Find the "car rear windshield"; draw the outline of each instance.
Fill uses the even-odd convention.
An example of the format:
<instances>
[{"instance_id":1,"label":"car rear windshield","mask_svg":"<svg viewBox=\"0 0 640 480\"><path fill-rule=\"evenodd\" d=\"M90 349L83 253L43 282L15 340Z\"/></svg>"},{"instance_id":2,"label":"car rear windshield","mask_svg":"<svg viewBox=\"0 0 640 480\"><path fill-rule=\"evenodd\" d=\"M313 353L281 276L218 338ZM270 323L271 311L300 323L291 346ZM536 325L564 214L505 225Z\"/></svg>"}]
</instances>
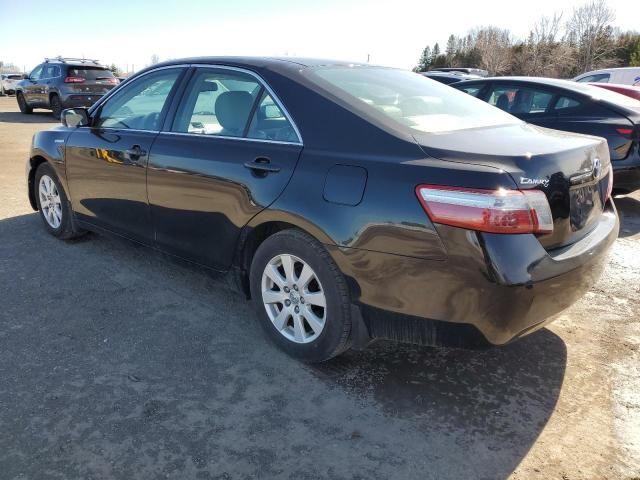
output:
<instances>
[{"instance_id":1,"label":"car rear windshield","mask_svg":"<svg viewBox=\"0 0 640 480\"><path fill-rule=\"evenodd\" d=\"M521 123L518 119L467 94L413 72L383 67L346 66L342 67L322 67L314 70L312 77L313 81L357 110L363 109L373 114L379 114L401 126L427 133L436 133L483 127Z\"/></svg>"},{"instance_id":2,"label":"car rear windshield","mask_svg":"<svg viewBox=\"0 0 640 480\"><path fill-rule=\"evenodd\" d=\"M94 67L87 67L84 66L80 67L69 67L67 76L74 77L81 77L87 80L98 80L105 79L114 78L113 73L109 70L104 68Z\"/></svg>"},{"instance_id":3,"label":"car rear windshield","mask_svg":"<svg viewBox=\"0 0 640 480\"><path fill-rule=\"evenodd\" d=\"M640 101L620 93L596 86L577 83L571 86L596 100L601 100L620 106L630 108L636 110L640 109Z\"/></svg>"}]
</instances>

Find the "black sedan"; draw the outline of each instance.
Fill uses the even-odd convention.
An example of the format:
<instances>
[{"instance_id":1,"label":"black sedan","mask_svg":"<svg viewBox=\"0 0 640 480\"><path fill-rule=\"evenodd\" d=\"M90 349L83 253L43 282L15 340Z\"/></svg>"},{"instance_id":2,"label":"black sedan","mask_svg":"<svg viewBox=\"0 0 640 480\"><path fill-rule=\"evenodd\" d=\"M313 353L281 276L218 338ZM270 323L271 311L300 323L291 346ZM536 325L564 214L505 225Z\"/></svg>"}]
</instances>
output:
<instances>
[{"instance_id":1,"label":"black sedan","mask_svg":"<svg viewBox=\"0 0 640 480\"><path fill-rule=\"evenodd\" d=\"M270 338L291 355L307 361L321 361L380 337L409 342L462 346L504 344L533 331L576 300L596 281L620 225L610 194L612 177L607 146L603 139L540 129L447 86L407 71L334 62L293 59L237 58L199 58L173 61L149 67L117 87L94 106L63 111L63 126L35 134L27 168L29 198L50 234L66 240L90 231L115 234L230 275L238 289L254 302L258 318Z\"/></svg>"},{"instance_id":2,"label":"black sedan","mask_svg":"<svg viewBox=\"0 0 640 480\"><path fill-rule=\"evenodd\" d=\"M627 193L640 188L640 101L609 91L581 83L563 80L527 77L502 77L457 83L453 86L493 105L529 123L559 130L600 136L607 139L614 172L614 189L621 193Z\"/></svg>"}]
</instances>

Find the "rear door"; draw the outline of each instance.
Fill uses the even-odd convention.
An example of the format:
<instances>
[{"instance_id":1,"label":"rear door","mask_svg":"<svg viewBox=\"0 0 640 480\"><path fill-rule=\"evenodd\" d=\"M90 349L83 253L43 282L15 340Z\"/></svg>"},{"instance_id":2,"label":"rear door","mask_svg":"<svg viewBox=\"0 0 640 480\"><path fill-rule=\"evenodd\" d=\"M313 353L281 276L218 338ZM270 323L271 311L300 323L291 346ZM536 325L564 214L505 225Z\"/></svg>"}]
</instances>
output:
<instances>
[{"instance_id":1,"label":"rear door","mask_svg":"<svg viewBox=\"0 0 640 480\"><path fill-rule=\"evenodd\" d=\"M148 192L157 245L163 250L224 271L230 266L241 230L251 218L274 201L284 189L292 174L302 149L300 136L282 104L254 74L239 69L202 67L196 69L179 104L173 121L158 137L153 146L149 163Z\"/></svg>"},{"instance_id":2,"label":"rear door","mask_svg":"<svg viewBox=\"0 0 640 480\"><path fill-rule=\"evenodd\" d=\"M185 68L171 67L150 72L132 81L108 99L92 114L92 127L80 127L73 131L66 144L67 177L74 209L80 220L145 243L153 243L153 234L147 197L146 180L148 155L166 112L171 94L177 87L180 76L184 73Z\"/></svg>"}]
</instances>

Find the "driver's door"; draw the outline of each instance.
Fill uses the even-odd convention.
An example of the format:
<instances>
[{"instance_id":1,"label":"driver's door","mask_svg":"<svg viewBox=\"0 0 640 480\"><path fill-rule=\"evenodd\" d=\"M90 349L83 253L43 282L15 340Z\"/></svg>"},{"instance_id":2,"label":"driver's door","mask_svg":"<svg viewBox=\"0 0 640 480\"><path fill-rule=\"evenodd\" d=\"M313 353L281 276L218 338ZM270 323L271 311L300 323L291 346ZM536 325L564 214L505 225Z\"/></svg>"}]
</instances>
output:
<instances>
[{"instance_id":1,"label":"driver's door","mask_svg":"<svg viewBox=\"0 0 640 480\"><path fill-rule=\"evenodd\" d=\"M174 67L151 72L126 85L109 98L92 114L90 126L75 129L66 143L66 154L67 176L72 204L79 220L145 243L154 241L146 189L146 181L148 154L158 133L172 94L176 89L185 67Z\"/></svg>"}]
</instances>

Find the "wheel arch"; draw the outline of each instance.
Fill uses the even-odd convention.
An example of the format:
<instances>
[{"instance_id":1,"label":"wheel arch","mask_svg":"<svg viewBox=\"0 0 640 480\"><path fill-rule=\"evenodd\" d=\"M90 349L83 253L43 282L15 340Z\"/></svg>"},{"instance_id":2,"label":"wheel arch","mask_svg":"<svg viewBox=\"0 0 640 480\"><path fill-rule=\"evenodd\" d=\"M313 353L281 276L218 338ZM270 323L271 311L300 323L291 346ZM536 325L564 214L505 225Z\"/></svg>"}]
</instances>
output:
<instances>
[{"instance_id":1,"label":"wheel arch","mask_svg":"<svg viewBox=\"0 0 640 480\"><path fill-rule=\"evenodd\" d=\"M37 212L38 208L35 193L35 175L37 170L40 165L48 162L43 156L37 155L32 157L29 162L30 166L27 179L28 181L28 194L29 202L33 210Z\"/></svg>"},{"instance_id":2,"label":"wheel arch","mask_svg":"<svg viewBox=\"0 0 640 480\"><path fill-rule=\"evenodd\" d=\"M315 225L299 217L279 211L266 211L258 215L242 230L232 265L236 286L245 295L247 299L251 298L249 284L249 278L251 263L258 248L266 239L278 232L289 229L299 229L323 244L335 244L325 232Z\"/></svg>"}]
</instances>

